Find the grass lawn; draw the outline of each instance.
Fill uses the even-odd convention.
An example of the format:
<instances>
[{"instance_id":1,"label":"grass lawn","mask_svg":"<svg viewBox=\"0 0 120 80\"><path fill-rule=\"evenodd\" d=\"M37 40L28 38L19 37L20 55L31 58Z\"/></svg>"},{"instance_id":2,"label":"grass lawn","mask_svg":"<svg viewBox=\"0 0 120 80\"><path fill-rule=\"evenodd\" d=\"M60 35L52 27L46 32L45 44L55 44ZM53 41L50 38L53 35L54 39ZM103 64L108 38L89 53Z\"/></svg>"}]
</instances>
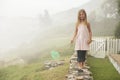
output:
<instances>
[{"instance_id":1,"label":"grass lawn","mask_svg":"<svg viewBox=\"0 0 120 80\"><path fill-rule=\"evenodd\" d=\"M27 65L23 67L15 66L10 66L6 68L1 68L0 71L0 80L63 80L65 79L65 75L67 74L69 67L69 58L67 57L65 61L65 64L54 68L55 69L49 70L44 70L43 63L35 63L34 65L34 63Z\"/></svg>"},{"instance_id":2,"label":"grass lawn","mask_svg":"<svg viewBox=\"0 0 120 80\"><path fill-rule=\"evenodd\" d=\"M118 73L114 67L110 62L108 58L102 59L99 58L98 60L98 58L88 57L88 60L87 60L90 67L91 67L90 70L91 72L92 70L94 80L120 80L120 74L118 74Z\"/></svg>"},{"instance_id":3,"label":"grass lawn","mask_svg":"<svg viewBox=\"0 0 120 80\"><path fill-rule=\"evenodd\" d=\"M120 74L118 74L118 73L110 62L108 58L103 59L97 58L96 58L89 56L87 60L89 61L87 62L90 67L91 67L90 70L91 71L92 71L94 79L95 80L120 80ZM70 56L66 58L66 62L65 65L57 67L52 70L46 70L39 73L39 75L43 76L42 77L42 80L50 80L48 79L55 80L64 80L65 79L65 75L66 75L69 68L69 58Z\"/></svg>"},{"instance_id":4,"label":"grass lawn","mask_svg":"<svg viewBox=\"0 0 120 80\"><path fill-rule=\"evenodd\" d=\"M64 47L55 49L56 50L59 52L61 56L60 59L64 59L65 60L65 64L61 66L55 67L54 69L50 70L44 70L43 65L43 64L46 59L51 60L50 54L49 54L42 58L38 59L32 63L26 65L22 67L18 66L10 66L5 68L1 68L0 71L0 80L64 80L69 68L69 61L71 54L72 56L73 51L73 47L69 47L65 46ZM87 62L90 67L90 71L92 71L94 79L95 80L120 80L120 74L118 74L118 73L113 66L109 61L108 58L102 59L98 59L90 56L87 58L88 62Z\"/></svg>"},{"instance_id":5,"label":"grass lawn","mask_svg":"<svg viewBox=\"0 0 120 80\"><path fill-rule=\"evenodd\" d=\"M9 67L1 69L0 72L0 80L64 80L69 68L69 59L70 55L69 57L63 57L67 59L64 61L66 61L64 65L57 67L51 70L42 70L42 65L44 64L39 63L31 64L24 67L14 66ZM92 71L94 79L95 80L120 80L120 74L118 74L118 73L113 66L109 61L108 58L103 59L99 59L91 57L88 57L88 62L87 62L90 67L91 67L90 70L91 71Z\"/></svg>"},{"instance_id":6,"label":"grass lawn","mask_svg":"<svg viewBox=\"0 0 120 80\"><path fill-rule=\"evenodd\" d=\"M42 77L41 76L42 80L65 80L65 75L68 74L69 66L68 60L63 66L60 66L55 68L51 70L46 70L39 73L39 75L43 76Z\"/></svg>"}]
</instances>

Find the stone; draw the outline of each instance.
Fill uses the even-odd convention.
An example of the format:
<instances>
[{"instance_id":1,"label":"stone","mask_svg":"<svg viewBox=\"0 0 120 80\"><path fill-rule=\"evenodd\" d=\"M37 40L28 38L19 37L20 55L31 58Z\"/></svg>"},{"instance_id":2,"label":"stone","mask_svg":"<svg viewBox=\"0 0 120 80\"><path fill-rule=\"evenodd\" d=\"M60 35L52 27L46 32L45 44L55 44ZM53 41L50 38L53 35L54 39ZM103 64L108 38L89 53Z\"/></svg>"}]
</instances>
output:
<instances>
[{"instance_id":1,"label":"stone","mask_svg":"<svg viewBox=\"0 0 120 80\"><path fill-rule=\"evenodd\" d=\"M66 76L67 80L75 80L75 76L71 74L67 75Z\"/></svg>"},{"instance_id":2,"label":"stone","mask_svg":"<svg viewBox=\"0 0 120 80\"><path fill-rule=\"evenodd\" d=\"M48 61L44 63L45 67L45 69L50 69L51 68L52 69L53 68L64 64L64 60L59 60L61 61Z\"/></svg>"},{"instance_id":3,"label":"stone","mask_svg":"<svg viewBox=\"0 0 120 80\"><path fill-rule=\"evenodd\" d=\"M76 80L84 80L84 77L83 76L80 76L76 77Z\"/></svg>"},{"instance_id":4,"label":"stone","mask_svg":"<svg viewBox=\"0 0 120 80\"><path fill-rule=\"evenodd\" d=\"M83 72L79 72L79 70L77 62L77 57L73 54L70 59L70 64L68 72L69 75L67 75L66 80L93 80L93 77L91 76L92 74L93 73L89 71L90 68L86 63L85 66L82 70L83 70Z\"/></svg>"},{"instance_id":5,"label":"stone","mask_svg":"<svg viewBox=\"0 0 120 80\"><path fill-rule=\"evenodd\" d=\"M85 65L84 68L85 69L90 69L90 67Z\"/></svg>"}]
</instances>

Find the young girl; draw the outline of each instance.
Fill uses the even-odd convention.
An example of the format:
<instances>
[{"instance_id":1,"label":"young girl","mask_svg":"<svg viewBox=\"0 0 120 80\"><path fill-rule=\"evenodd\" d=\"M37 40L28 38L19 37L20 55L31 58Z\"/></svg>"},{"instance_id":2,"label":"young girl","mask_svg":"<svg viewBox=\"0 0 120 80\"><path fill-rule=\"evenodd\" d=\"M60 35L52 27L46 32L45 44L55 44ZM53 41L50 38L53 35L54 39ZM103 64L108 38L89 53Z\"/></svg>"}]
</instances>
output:
<instances>
[{"instance_id":1,"label":"young girl","mask_svg":"<svg viewBox=\"0 0 120 80\"><path fill-rule=\"evenodd\" d=\"M84 9L81 9L78 13L78 18L75 30L74 35L71 41L71 43L73 43L75 39L75 49L77 52L77 57L78 65L79 69L83 71L82 68L84 68L85 64L86 57L86 53L89 49L89 45L92 41L92 34L90 26L90 24L87 20L87 15Z\"/></svg>"}]
</instances>

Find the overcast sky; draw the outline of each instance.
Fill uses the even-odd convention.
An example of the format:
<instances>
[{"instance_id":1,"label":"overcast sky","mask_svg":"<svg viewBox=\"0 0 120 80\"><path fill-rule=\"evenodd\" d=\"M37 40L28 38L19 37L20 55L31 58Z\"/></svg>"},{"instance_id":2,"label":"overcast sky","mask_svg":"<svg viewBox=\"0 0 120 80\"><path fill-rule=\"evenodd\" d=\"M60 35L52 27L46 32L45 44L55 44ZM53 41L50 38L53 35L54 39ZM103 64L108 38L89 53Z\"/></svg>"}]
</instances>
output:
<instances>
[{"instance_id":1,"label":"overcast sky","mask_svg":"<svg viewBox=\"0 0 120 80\"><path fill-rule=\"evenodd\" d=\"M50 14L52 14L62 11L76 7L81 6L79 5L86 4L84 3L91 1L89 0L0 0L0 16L35 16L39 14L39 13L43 13L44 9L47 9L48 10Z\"/></svg>"}]
</instances>

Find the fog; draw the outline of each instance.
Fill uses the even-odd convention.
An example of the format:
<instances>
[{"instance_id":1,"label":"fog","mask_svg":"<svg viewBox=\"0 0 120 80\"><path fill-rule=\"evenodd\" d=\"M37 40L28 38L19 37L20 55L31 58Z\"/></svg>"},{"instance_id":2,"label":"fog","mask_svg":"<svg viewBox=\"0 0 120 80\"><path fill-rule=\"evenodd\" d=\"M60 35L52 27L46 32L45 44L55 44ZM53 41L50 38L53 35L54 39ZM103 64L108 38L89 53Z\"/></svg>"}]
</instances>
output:
<instances>
[{"instance_id":1,"label":"fog","mask_svg":"<svg viewBox=\"0 0 120 80\"><path fill-rule=\"evenodd\" d=\"M0 3L0 58L1 60L9 57L10 58L14 58L18 57L23 58L31 56L30 57L30 58L38 55L43 53L41 52L51 48L52 49L56 47L66 45L64 44L69 44L71 38L72 38L74 30L76 19L77 21L77 13L79 9L84 8L88 14L88 16L95 12L96 17L96 21L99 21L104 19L105 18L106 18L104 13L101 7L106 0L97 1L95 0L50 0L52 1L46 0L1 0ZM93 20L90 19L93 18L94 16L94 14L92 18L91 16L87 18L94 24ZM93 28L95 27L93 26L92 26ZM96 6L97 3L97 8Z\"/></svg>"},{"instance_id":2,"label":"fog","mask_svg":"<svg viewBox=\"0 0 120 80\"><path fill-rule=\"evenodd\" d=\"M46 8L50 13L50 14L54 14L62 11L70 9L74 7L77 7L86 3L90 1L91 0L83 0L85 1L79 0L74 1L76 0L69 0L71 1L65 0L54 0L48 1L50 0L43 0L45 1L41 0L0 0L0 15L5 16L28 16L32 17L30 16L35 17L37 15L41 14L39 13L45 13L43 12Z\"/></svg>"}]
</instances>

